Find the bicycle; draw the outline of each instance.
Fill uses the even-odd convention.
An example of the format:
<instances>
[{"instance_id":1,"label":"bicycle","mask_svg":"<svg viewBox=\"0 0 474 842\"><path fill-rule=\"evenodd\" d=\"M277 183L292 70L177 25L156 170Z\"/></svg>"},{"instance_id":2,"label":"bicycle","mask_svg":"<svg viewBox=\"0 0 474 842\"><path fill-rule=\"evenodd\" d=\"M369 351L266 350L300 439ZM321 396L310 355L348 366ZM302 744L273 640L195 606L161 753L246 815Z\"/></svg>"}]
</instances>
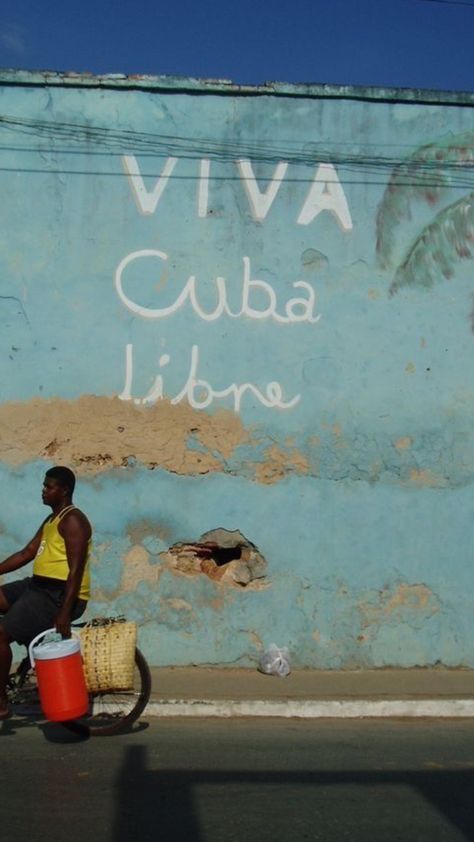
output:
<instances>
[{"instance_id":1,"label":"bicycle","mask_svg":"<svg viewBox=\"0 0 474 842\"><path fill-rule=\"evenodd\" d=\"M74 720L63 721L61 724L71 731L82 736L108 736L117 734L127 730L136 722L143 712L151 696L151 674L146 659L136 646L133 688L129 690L108 690L89 693L89 708L84 717ZM39 706L39 696L35 673L27 655L9 676L7 684L7 696L10 705ZM75 624L73 628L81 628L86 624Z\"/></svg>"}]
</instances>

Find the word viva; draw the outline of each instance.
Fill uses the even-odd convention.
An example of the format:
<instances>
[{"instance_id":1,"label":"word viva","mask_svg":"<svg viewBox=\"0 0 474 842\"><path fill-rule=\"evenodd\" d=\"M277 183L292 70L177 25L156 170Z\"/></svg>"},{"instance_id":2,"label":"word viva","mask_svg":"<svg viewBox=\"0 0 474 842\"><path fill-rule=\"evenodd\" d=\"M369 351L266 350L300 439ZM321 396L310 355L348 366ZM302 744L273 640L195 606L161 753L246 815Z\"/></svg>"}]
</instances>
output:
<instances>
[{"instance_id":1,"label":"word viva","mask_svg":"<svg viewBox=\"0 0 474 842\"><path fill-rule=\"evenodd\" d=\"M338 223L343 231L351 231L353 226L347 199L334 166L328 162L316 165L314 176L296 221L300 225L308 225L323 211L329 211ZM278 162L264 189L261 188L255 175L251 161L242 159L235 162L236 169L248 201L250 213L255 221L264 222L283 184L289 165L285 162ZM143 215L150 215L155 213L169 182L173 177L179 159L175 157L168 157L160 175L151 189L147 189L137 158L132 155L124 155L121 159L123 169L128 178L138 211ZM209 214L210 191L212 182L211 159L200 159L197 182L197 215L201 218L206 218Z\"/></svg>"}]
</instances>

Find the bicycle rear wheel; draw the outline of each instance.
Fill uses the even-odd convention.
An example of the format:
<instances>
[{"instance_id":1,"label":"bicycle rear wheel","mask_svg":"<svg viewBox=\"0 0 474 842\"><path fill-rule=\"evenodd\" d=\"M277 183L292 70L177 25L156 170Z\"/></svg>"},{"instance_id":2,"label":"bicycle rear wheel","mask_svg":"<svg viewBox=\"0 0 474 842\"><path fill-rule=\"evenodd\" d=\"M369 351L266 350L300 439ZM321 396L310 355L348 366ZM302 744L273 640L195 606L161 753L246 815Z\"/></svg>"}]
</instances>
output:
<instances>
[{"instance_id":1,"label":"bicycle rear wheel","mask_svg":"<svg viewBox=\"0 0 474 842\"><path fill-rule=\"evenodd\" d=\"M109 690L90 694L90 706L88 714L80 719L61 723L70 730L84 736L107 736L117 734L128 730L143 712L149 700L151 692L151 674L147 663L140 650L136 647L135 652L134 684L131 690Z\"/></svg>"}]
</instances>

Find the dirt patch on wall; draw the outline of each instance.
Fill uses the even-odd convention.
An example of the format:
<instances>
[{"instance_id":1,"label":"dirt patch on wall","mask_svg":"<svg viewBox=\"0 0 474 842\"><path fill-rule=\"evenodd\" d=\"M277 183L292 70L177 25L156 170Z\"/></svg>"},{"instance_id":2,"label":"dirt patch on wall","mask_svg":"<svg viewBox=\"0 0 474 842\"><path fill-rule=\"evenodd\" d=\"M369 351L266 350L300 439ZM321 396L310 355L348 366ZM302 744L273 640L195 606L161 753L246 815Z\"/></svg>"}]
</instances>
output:
<instances>
[{"instance_id":1,"label":"dirt patch on wall","mask_svg":"<svg viewBox=\"0 0 474 842\"><path fill-rule=\"evenodd\" d=\"M449 484L445 477L437 475L430 470L411 469L409 480L417 487L440 488L445 487Z\"/></svg>"},{"instance_id":2,"label":"dirt patch on wall","mask_svg":"<svg viewBox=\"0 0 474 842\"><path fill-rule=\"evenodd\" d=\"M399 450L409 450L412 445L412 438L409 436L402 436L395 441L395 447Z\"/></svg>"},{"instance_id":3,"label":"dirt patch on wall","mask_svg":"<svg viewBox=\"0 0 474 842\"><path fill-rule=\"evenodd\" d=\"M391 618L397 622L401 620L415 626L420 621L424 621L440 610L439 599L428 586L423 583L408 583L402 582L397 585L371 594L357 605L362 617L361 626L363 630L372 627L377 627ZM364 634L358 638L362 641L366 639Z\"/></svg>"},{"instance_id":4,"label":"dirt patch on wall","mask_svg":"<svg viewBox=\"0 0 474 842\"><path fill-rule=\"evenodd\" d=\"M128 551L123 560L123 572L121 590L126 593L135 591L137 582L145 581L151 586L156 586L159 580L162 570L162 565L151 565L149 561L149 554L143 546L139 545L135 545Z\"/></svg>"},{"instance_id":5,"label":"dirt patch on wall","mask_svg":"<svg viewBox=\"0 0 474 842\"><path fill-rule=\"evenodd\" d=\"M270 484L281 481L288 473L305 474L309 474L309 463L307 458L296 449L285 451L275 445L266 449L264 453L265 461L256 464L255 469L255 477L259 483Z\"/></svg>"},{"instance_id":6,"label":"dirt patch on wall","mask_svg":"<svg viewBox=\"0 0 474 842\"><path fill-rule=\"evenodd\" d=\"M0 406L0 460L12 465L18 465L36 458L42 458L69 465L79 474L95 474L114 467L131 467L138 463L152 469L159 468L185 475L194 475L225 470L225 461L230 458L237 446L247 442L249 437L238 415L230 411L221 410L212 415L196 411L184 404L175 406L164 400L151 407L139 407L115 398L84 396L74 401L36 399L23 403L8 403Z\"/></svg>"}]
</instances>

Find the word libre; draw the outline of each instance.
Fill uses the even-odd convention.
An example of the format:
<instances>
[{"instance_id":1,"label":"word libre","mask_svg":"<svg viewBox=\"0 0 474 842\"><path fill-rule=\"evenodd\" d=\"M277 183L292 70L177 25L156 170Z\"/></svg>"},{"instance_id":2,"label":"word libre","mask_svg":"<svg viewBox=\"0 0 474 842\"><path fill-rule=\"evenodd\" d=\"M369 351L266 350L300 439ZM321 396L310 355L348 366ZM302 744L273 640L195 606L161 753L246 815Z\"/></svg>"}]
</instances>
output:
<instances>
[{"instance_id":1,"label":"word libre","mask_svg":"<svg viewBox=\"0 0 474 842\"><path fill-rule=\"evenodd\" d=\"M188 376L183 387L177 395L171 398L171 404L176 405L186 398L192 408L202 410L208 408L215 399L233 398L235 413L240 411L242 399L245 393L251 393L264 407L271 408L290 409L298 404L302 396L298 395L285 402L281 385L275 381L269 382L263 391L250 383L238 384L234 383L223 389L214 389L209 382L198 376L199 360L199 349L198 345L193 345L191 351L191 358ZM128 343L125 350L125 382L123 392L118 396L122 400L132 401L138 405L152 405L165 397L163 378L161 374L157 375L150 391L142 398L132 398L133 366L133 344ZM172 360L169 354L162 354L159 360L159 367L164 368Z\"/></svg>"},{"instance_id":2,"label":"word libre","mask_svg":"<svg viewBox=\"0 0 474 842\"><path fill-rule=\"evenodd\" d=\"M170 317L187 306L198 319L211 323L222 318L236 319L269 320L281 325L300 324L316 324L322 316L316 312L316 294L311 284L300 279L290 284L295 294L283 303L278 301L277 294L270 283L253 277L250 258L244 255L239 305L230 306L225 277L215 276L216 304L205 309L199 298L199 281L193 273L188 277L173 302L163 306L145 306L135 299L127 289L127 271L134 265L134 271L159 271L168 259L166 252L156 249L143 249L129 253L121 260L115 272L115 288L119 299L128 311L144 319L158 320ZM192 408L202 410L210 407L215 400L232 399L234 412L240 412L244 395L250 395L266 408L290 410L302 400L300 393L285 399L282 385L273 379L262 388L252 383L232 383L224 388L216 388L200 374L200 346L192 344L188 376L180 391L170 399L173 405L186 399ZM330 212L343 230L352 230L352 222L346 198L334 168L329 164L320 164L297 219L298 224L307 225L323 210ZM260 190L250 161L241 160L236 162L248 200L251 214L257 223L264 220L277 196L288 166L284 161L278 164L265 190ZM168 158L161 174L151 190L146 187L135 156L122 156L122 165L129 178L132 194L140 214L147 215L154 213L177 163L178 158ZM163 374L154 372L153 385L143 397L133 397L134 369L134 345L128 342L125 349L125 367L124 386L119 399L149 406L170 395L165 389ZM203 158L200 162L200 175L198 181L198 217L208 216L211 161ZM171 362L171 356L162 353L157 364L160 372Z\"/></svg>"}]
</instances>

